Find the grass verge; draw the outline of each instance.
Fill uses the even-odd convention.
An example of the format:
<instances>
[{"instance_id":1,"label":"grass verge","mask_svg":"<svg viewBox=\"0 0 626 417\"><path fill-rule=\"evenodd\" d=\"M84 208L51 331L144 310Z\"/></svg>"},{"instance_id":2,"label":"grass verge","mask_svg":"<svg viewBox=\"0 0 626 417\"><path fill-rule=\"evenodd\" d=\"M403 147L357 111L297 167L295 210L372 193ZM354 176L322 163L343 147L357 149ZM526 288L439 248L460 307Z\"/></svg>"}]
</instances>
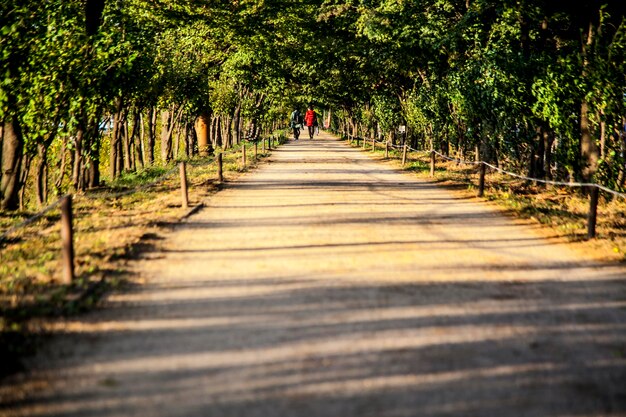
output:
<instances>
[{"instance_id":1,"label":"grass verge","mask_svg":"<svg viewBox=\"0 0 626 417\"><path fill-rule=\"evenodd\" d=\"M626 262L626 199L613 198L609 195L601 195L598 210L597 237L587 241L587 215L589 207L589 199L577 188L545 186L492 172L486 175L484 201L492 202L509 215L542 225L547 235L572 243L574 249L582 251L597 260L615 262ZM430 178L430 158L428 154L412 152L407 153L407 162L405 166L401 165L402 152L391 148L389 154L389 162L424 179L433 180L442 185L468 195L476 195L478 186L479 166L459 164L455 162L437 159L434 178ZM376 149L373 154L384 160L384 149ZM372 154L371 143L367 143L365 150ZM362 142L359 148L363 149ZM357 147L353 142L352 146Z\"/></svg>"},{"instance_id":2,"label":"grass verge","mask_svg":"<svg viewBox=\"0 0 626 417\"><path fill-rule=\"evenodd\" d=\"M74 197L73 203L76 279L70 286L59 283L61 273L60 250L60 211L56 208L29 225L18 230L0 244L0 377L20 369L19 358L34 351L45 332L45 321L53 318L71 315L91 308L106 291L120 285L128 274L126 263L142 252L158 247L160 230L165 226L177 223L219 188L215 157L187 160L187 172L190 209L181 209L180 182L177 165L150 168L136 173L128 173L106 187L102 187ZM256 165L270 153L258 150L258 159L254 158L254 147L248 144L247 163L244 167L241 158L241 147L237 146L224 152L223 169L226 182ZM6 230L33 215L33 211L11 212L0 212L0 230Z\"/></svg>"}]
</instances>

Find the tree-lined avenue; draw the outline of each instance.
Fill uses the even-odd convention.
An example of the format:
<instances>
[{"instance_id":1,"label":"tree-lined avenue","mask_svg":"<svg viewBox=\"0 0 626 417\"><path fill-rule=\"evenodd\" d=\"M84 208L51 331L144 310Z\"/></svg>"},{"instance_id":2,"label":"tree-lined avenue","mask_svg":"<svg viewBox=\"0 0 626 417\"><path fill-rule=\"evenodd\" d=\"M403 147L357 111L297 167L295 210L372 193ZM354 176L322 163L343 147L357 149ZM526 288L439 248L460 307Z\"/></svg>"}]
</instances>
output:
<instances>
[{"instance_id":1,"label":"tree-lined avenue","mask_svg":"<svg viewBox=\"0 0 626 417\"><path fill-rule=\"evenodd\" d=\"M159 249L145 253L132 267L142 285L109 295L101 309L56 325L59 333L31 362L31 376L15 376L0 391L6 401L0 414L11 416L317 416L489 416L604 415L626 413L626 391L624 266L596 263L538 231L535 226L516 221L483 202L404 173L323 133L319 138L288 142L272 154L272 161L230 183L207 201L207 207L164 235Z\"/></svg>"}]
</instances>

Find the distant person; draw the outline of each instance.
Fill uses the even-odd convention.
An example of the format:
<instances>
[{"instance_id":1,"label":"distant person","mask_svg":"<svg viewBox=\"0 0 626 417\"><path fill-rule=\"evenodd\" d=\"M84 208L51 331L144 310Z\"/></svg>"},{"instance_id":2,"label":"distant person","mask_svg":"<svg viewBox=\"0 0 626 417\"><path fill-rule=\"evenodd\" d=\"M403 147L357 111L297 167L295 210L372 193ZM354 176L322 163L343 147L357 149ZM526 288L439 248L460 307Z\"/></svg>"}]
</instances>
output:
<instances>
[{"instance_id":1,"label":"distant person","mask_svg":"<svg viewBox=\"0 0 626 417\"><path fill-rule=\"evenodd\" d=\"M300 130L302 126L302 122L303 122L301 113L300 113L299 109L295 109L291 114L290 119L290 128L291 126L293 132L294 140L298 140L299 138Z\"/></svg>"},{"instance_id":2,"label":"distant person","mask_svg":"<svg viewBox=\"0 0 626 417\"><path fill-rule=\"evenodd\" d=\"M317 116L312 105L309 105L307 110L305 114L304 120L305 124L308 128L309 135L310 139L313 139L315 129L318 125Z\"/></svg>"}]
</instances>

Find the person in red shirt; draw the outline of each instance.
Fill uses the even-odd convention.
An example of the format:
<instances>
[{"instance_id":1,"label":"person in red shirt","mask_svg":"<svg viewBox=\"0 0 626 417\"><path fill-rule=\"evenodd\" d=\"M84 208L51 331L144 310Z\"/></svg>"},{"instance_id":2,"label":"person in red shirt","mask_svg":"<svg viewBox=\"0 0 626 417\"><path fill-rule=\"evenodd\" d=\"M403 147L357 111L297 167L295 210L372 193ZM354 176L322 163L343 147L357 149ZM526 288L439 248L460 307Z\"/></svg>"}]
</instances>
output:
<instances>
[{"instance_id":1,"label":"person in red shirt","mask_svg":"<svg viewBox=\"0 0 626 417\"><path fill-rule=\"evenodd\" d=\"M315 128L318 124L317 120L317 116L314 110L312 105L309 105L304 118L304 122L308 129L310 139L313 139Z\"/></svg>"}]
</instances>

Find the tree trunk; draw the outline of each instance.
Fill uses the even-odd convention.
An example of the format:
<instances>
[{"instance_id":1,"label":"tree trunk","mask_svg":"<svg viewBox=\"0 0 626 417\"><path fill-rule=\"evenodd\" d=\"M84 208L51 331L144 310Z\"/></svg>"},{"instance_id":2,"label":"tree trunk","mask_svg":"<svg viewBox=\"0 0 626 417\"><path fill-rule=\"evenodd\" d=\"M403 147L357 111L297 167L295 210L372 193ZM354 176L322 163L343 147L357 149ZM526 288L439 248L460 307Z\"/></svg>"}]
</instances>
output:
<instances>
[{"instance_id":1,"label":"tree trunk","mask_svg":"<svg viewBox=\"0 0 626 417\"><path fill-rule=\"evenodd\" d=\"M221 145L223 149L224 148L225 144L230 139L228 139L230 134L231 122L230 123L231 118L230 114L227 114L222 117L222 121L221 126L222 128L221 133L222 141Z\"/></svg>"},{"instance_id":2,"label":"tree trunk","mask_svg":"<svg viewBox=\"0 0 626 417\"><path fill-rule=\"evenodd\" d=\"M116 141L117 148L116 151L117 158L116 162L117 170L117 176L121 175L123 171L123 138L126 133L126 114L124 113L120 122L120 127L118 131L118 138Z\"/></svg>"},{"instance_id":3,"label":"tree trunk","mask_svg":"<svg viewBox=\"0 0 626 417\"><path fill-rule=\"evenodd\" d=\"M597 169L597 165L599 157L598 148L592 135L591 130L588 112L588 103L584 99L581 105L580 125L581 139L580 145L581 153L581 178L583 182L591 182L594 175Z\"/></svg>"},{"instance_id":4,"label":"tree trunk","mask_svg":"<svg viewBox=\"0 0 626 417\"><path fill-rule=\"evenodd\" d=\"M63 182L65 176L67 153L67 138L64 138L62 143L61 152L60 150L61 158L59 165L59 174L55 182L55 191L57 195L60 195Z\"/></svg>"},{"instance_id":5,"label":"tree trunk","mask_svg":"<svg viewBox=\"0 0 626 417\"><path fill-rule=\"evenodd\" d=\"M124 171L129 172L131 171L131 156L132 158L131 149L131 135L129 135L129 119L127 116L124 121L122 140L123 154L123 161Z\"/></svg>"},{"instance_id":6,"label":"tree trunk","mask_svg":"<svg viewBox=\"0 0 626 417\"><path fill-rule=\"evenodd\" d=\"M202 157L208 156L210 152L208 127L209 121L209 116L207 113L203 113L197 118L195 125L195 130L197 138L199 155Z\"/></svg>"},{"instance_id":7,"label":"tree trunk","mask_svg":"<svg viewBox=\"0 0 626 417\"><path fill-rule=\"evenodd\" d=\"M162 159L164 163L169 163L172 158L172 141L174 129L179 124L184 108L181 104L176 111L176 107L174 104L171 108L162 112L161 141L161 149Z\"/></svg>"},{"instance_id":8,"label":"tree trunk","mask_svg":"<svg viewBox=\"0 0 626 417\"><path fill-rule=\"evenodd\" d=\"M241 139L241 128L242 124L241 111L241 104L238 104L235 110L234 116L234 120L233 122L235 131L234 138L235 144L236 144L240 143ZM231 141L230 146L234 145Z\"/></svg>"},{"instance_id":9,"label":"tree trunk","mask_svg":"<svg viewBox=\"0 0 626 417\"><path fill-rule=\"evenodd\" d=\"M74 190L77 191L81 189L80 185L81 179L83 160L82 151L82 147L85 131L84 127L81 122L77 130L74 151L74 155L72 171L72 185Z\"/></svg>"},{"instance_id":10,"label":"tree trunk","mask_svg":"<svg viewBox=\"0 0 626 417\"><path fill-rule=\"evenodd\" d=\"M179 124L173 131L172 134L173 159L179 159L180 155L180 135L181 129Z\"/></svg>"},{"instance_id":11,"label":"tree trunk","mask_svg":"<svg viewBox=\"0 0 626 417\"><path fill-rule=\"evenodd\" d=\"M17 210L19 206L20 177L23 155L23 139L22 132L17 117L13 117L11 121L4 121L2 129L2 143L1 168L2 175L0 181L0 208L7 210Z\"/></svg>"},{"instance_id":12,"label":"tree trunk","mask_svg":"<svg viewBox=\"0 0 626 417\"><path fill-rule=\"evenodd\" d=\"M186 124L186 136L185 140L186 150L186 156L190 158L194 156L195 133L194 123L188 122Z\"/></svg>"},{"instance_id":13,"label":"tree trunk","mask_svg":"<svg viewBox=\"0 0 626 417\"><path fill-rule=\"evenodd\" d=\"M226 139L224 143L224 149L226 149L232 146L233 140L233 123L234 117L233 117L229 115L228 120L228 124L226 134Z\"/></svg>"},{"instance_id":14,"label":"tree trunk","mask_svg":"<svg viewBox=\"0 0 626 417\"><path fill-rule=\"evenodd\" d=\"M154 152L156 141L156 124L157 112L155 107L151 107L150 111L148 115L148 139L146 157L146 161L147 165L152 166L154 163Z\"/></svg>"},{"instance_id":15,"label":"tree trunk","mask_svg":"<svg viewBox=\"0 0 626 417\"><path fill-rule=\"evenodd\" d=\"M606 155L606 122L604 119L605 114L604 109L602 109L598 118L599 121L600 119L600 158L604 160Z\"/></svg>"},{"instance_id":16,"label":"tree trunk","mask_svg":"<svg viewBox=\"0 0 626 417\"><path fill-rule=\"evenodd\" d=\"M19 193L18 191L19 197L19 207L22 211L25 207L25 195L26 187L25 187L30 170L32 159L33 159L31 155L26 154L23 158L22 167L19 177L19 187L18 185Z\"/></svg>"},{"instance_id":17,"label":"tree trunk","mask_svg":"<svg viewBox=\"0 0 626 417\"><path fill-rule=\"evenodd\" d=\"M599 157L598 148L592 134L592 130L589 118L589 108L587 98L583 97L580 107L580 148L581 152L580 171L582 182L591 182L594 175L597 169L597 165ZM588 48L593 44L594 38L594 24L590 22L588 28L586 43L582 44L583 68L583 79L587 79L587 68L589 64L588 53Z\"/></svg>"},{"instance_id":18,"label":"tree trunk","mask_svg":"<svg viewBox=\"0 0 626 417\"><path fill-rule=\"evenodd\" d=\"M545 153L545 131L542 126L538 126L535 131L536 133L535 137L532 143L528 176L531 178L545 179L544 161Z\"/></svg>"},{"instance_id":19,"label":"tree trunk","mask_svg":"<svg viewBox=\"0 0 626 417\"><path fill-rule=\"evenodd\" d=\"M135 145L134 150L135 155L132 161L133 170L137 170L137 167L143 168L143 154L142 150L143 142L143 119L141 116L141 109L136 109L133 118L133 130L130 136L131 138L131 143Z\"/></svg>"},{"instance_id":20,"label":"tree trunk","mask_svg":"<svg viewBox=\"0 0 626 417\"><path fill-rule=\"evenodd\" d=\"M222 128L222 116L218 116L216 122L216 130L215 147L223 147Z\"/></svg>"},{"instance_id":21,"label":"tree trunk","mask_svg":"<svg viewBox=\"0 0 626 417\"><path fill-rule=\"evenodd\" d=\"M161 159L165 165L166 164L171 161L172 157L172 125L172 121L171 112L168 110L163 110L161 114Z\"/></svg>"},{"instance_id":22,"label":"tree trunk","mask_svg":"<svg viewBox=\"0 0 626 417\"><path fill-rule=\"evenodd\" d=\"M113 116L113 130L110 142L110 160L109 158L110 180L113 181L117 176L119 171L118 160L118 141L120 136L121 122L122 118L120 101L118 101L117 112Z\"/></svg>"},{"instance_id":23,"label":"tree trunk","mask_svg":"<svg viewBox=\"0 0 626 417\"><path fill-rule=\"evenodd\" d=\"M552 148L554 141L554 135L552 131L548 129L544 129L543 136L544 149L543 166L544 177L550 180L553 178L552 171Z\"/></svg>"},{"instance_id":24,"label":"tree trunk","mask_svg":"<svg viewBox=\"0 0 626 417\"><path fill-rule=\"evenodd\" d=\"M626 117L623 116L621 126L617 129L618 139L620 143L620 156L621 162L620 173L618 177L618 183L621 189L626 183L626 133L624 130L626 127Z\"/></svg>"},{"instance_id":25,"label":"tree trunk","mask_svg":"<svg viewBox=\"0 0 626 417\"><path fill-rule=\"evenodd\" d=\"M89 141L90 145L85 151L85 155L87 162L84 177L84 187L93 188L100 185L100 155L101 139L100 124L102 116L101 111L98 111L90 120L88 128Z\"/></svg>"},{"instance_id":26,"label":"tree trunk","mask_svg":"<svg viewBox=\"0 0 626 417\"><path fill-rule=\"evenodd\" d=\"M39 143L37 147L38 155L37 174L36 181L36 187L37 203L40 208L44 206L47 200L47 191L46 187L47 179L46 171L47 163L47 148L44 143Z\"/></svg>"},{"instance_id":27,"label":"tree trunk","mask_svg":"<svg viewBox=\"0 0 626 417\"><path fill-rule=\"evenodd\" d=\"M216 148L217 146L217 142L218 116L214 114L211 116L210 131L210 139L209 143L212 148Z\"/></svg>"},{"instance_id":28,"label":"tree trunk","mask_svg":"<svg viewBox=\"0 0 626 417\"><path fill-rule=\"evenodd\" d=\"M137 161L139 168L143 169L145 166L145 127L143 117L143 112L138 112L139 134L139 148L137 151Z\"/></svg>"}]
</instances>

